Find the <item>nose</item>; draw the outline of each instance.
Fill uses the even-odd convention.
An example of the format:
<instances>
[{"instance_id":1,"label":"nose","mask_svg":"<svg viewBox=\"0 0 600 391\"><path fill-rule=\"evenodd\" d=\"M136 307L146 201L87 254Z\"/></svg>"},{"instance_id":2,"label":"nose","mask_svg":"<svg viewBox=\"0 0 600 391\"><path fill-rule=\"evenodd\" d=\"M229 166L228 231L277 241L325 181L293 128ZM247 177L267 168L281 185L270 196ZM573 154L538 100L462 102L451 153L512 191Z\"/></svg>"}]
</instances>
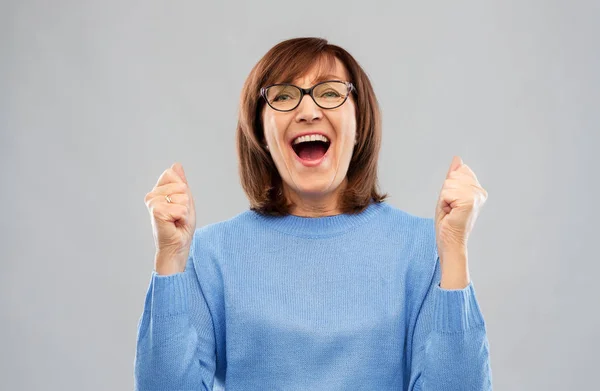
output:
<instances>
[{"instance_id":1,"label":"nose","mask_svg":"<svg viewBox=\"0 0 600 391\"><path fill-rule=\"evenodd\" d=\"M304 122L311 122L322 118L323 113L321 107L317 106L312 97L307 94L303 96L303 97L299 105L296 109L296 113L295 120L298 122L306 121Z\"/></svg>"}]
</instances>

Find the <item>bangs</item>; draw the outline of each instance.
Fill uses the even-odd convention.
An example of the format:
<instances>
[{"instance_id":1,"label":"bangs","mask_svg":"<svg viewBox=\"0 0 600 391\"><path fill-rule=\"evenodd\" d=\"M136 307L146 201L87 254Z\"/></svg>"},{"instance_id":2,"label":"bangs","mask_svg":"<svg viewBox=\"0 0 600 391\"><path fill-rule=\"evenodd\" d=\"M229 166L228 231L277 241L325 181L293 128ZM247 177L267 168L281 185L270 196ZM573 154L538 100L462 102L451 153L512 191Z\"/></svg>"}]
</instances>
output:
<instances>
[{"instance_id":1,"label":"bangs","mask_svg":"<svg viewBox=\"0 0 600 391\"><path fill-rule=\"evenodd\" d=\"M336 56L330 52L315 52L311 50L307 50L294 53L283 53L277 58L272 66L271 71L262 85L268 85L282 83L291 83L295 80L303 77L310 73L316 67L318 77L310 82L312 86L318 82L330 79L336 67Z\"/></svg>"}]
</instances>

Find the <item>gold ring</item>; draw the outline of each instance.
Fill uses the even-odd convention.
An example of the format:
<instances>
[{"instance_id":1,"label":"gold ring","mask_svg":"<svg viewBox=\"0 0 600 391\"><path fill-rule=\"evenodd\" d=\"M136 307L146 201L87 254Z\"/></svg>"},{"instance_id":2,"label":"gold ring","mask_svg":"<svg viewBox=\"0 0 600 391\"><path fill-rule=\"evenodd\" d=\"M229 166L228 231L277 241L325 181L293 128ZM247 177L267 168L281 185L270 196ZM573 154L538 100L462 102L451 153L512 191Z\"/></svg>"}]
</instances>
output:
<instances>
[{"instance_id":1,"label":"gold ring","mask_svg":"<svg viewBox=\"0 0 600 391\"><path fill-rule=\"evenodd\" d=\"M170 197L168 196L170 195L165 195L165 197L168 203L171 203L172 201Z\"/></svg>"}]
</instances>

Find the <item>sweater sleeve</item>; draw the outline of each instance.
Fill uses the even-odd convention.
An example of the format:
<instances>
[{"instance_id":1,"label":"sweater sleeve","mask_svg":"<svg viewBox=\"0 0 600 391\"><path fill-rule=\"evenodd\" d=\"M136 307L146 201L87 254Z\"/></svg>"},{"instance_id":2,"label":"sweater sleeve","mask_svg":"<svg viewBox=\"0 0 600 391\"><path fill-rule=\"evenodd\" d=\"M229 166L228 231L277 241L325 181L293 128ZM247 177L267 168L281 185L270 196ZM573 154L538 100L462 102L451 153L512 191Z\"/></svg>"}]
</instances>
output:
<instances>
[{"instance_id":1,"label":"sweater sleeve","mask_svg":"<svg viewBox=\"0 0 600 391\"><path fill-rule=\"evenodd\" d=\"M190 255L184 272L168 276L162 276L153 271L146 296L143 313L139 319L136 352L134 362L134 378L135 390L143 391L150 390L212 390L216 365L215 335L211 314L201 289L194 267L193 257Z\"/></svg>"},{"instance_id":2,"label":"sweater sleeve","mask_svg":"<svg viewBox=\"0 0 600 391\"><path fill-rule=\"evenodd\" d=\"M449 290L440 288L441 274L439 256L436 261L435 271L418 314L413 335L409 387L411 391L484 391L492 390L492 377L489 353L489 346L484 319L475 295L473 282L463 289Z\"/></svg>"}]
</instances>

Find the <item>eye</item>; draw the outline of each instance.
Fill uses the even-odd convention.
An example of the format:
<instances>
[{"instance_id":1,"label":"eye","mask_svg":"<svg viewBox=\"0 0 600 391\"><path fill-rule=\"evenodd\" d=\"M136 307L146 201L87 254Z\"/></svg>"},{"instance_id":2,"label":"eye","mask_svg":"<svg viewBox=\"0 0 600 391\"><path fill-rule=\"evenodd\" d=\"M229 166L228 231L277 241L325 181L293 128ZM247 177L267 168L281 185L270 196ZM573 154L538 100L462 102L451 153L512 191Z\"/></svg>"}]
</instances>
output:
<instances>
[{"instance_id":1,"label":"eye","mask_svg":"<svg viewBox=\"0 0 600 391\"><path fill-rule=\"evenodd\" d=\"M337 91L333 90L329 90L324 92L319 96L324 97L341 97L341 96Z\"/></svg>"},{"instance_id":2,"label":"eye","mask_svg":"<svg viewBox=\"0 0 600 391\"><path fill-rule=\"evenodd\" d=\"M286 94L282 94L277 96L273 99L273 102L283 101L288 100L292 97L291 96ZM284 99L287 97L289 99Z\"/></svg>"}]
</instances>

